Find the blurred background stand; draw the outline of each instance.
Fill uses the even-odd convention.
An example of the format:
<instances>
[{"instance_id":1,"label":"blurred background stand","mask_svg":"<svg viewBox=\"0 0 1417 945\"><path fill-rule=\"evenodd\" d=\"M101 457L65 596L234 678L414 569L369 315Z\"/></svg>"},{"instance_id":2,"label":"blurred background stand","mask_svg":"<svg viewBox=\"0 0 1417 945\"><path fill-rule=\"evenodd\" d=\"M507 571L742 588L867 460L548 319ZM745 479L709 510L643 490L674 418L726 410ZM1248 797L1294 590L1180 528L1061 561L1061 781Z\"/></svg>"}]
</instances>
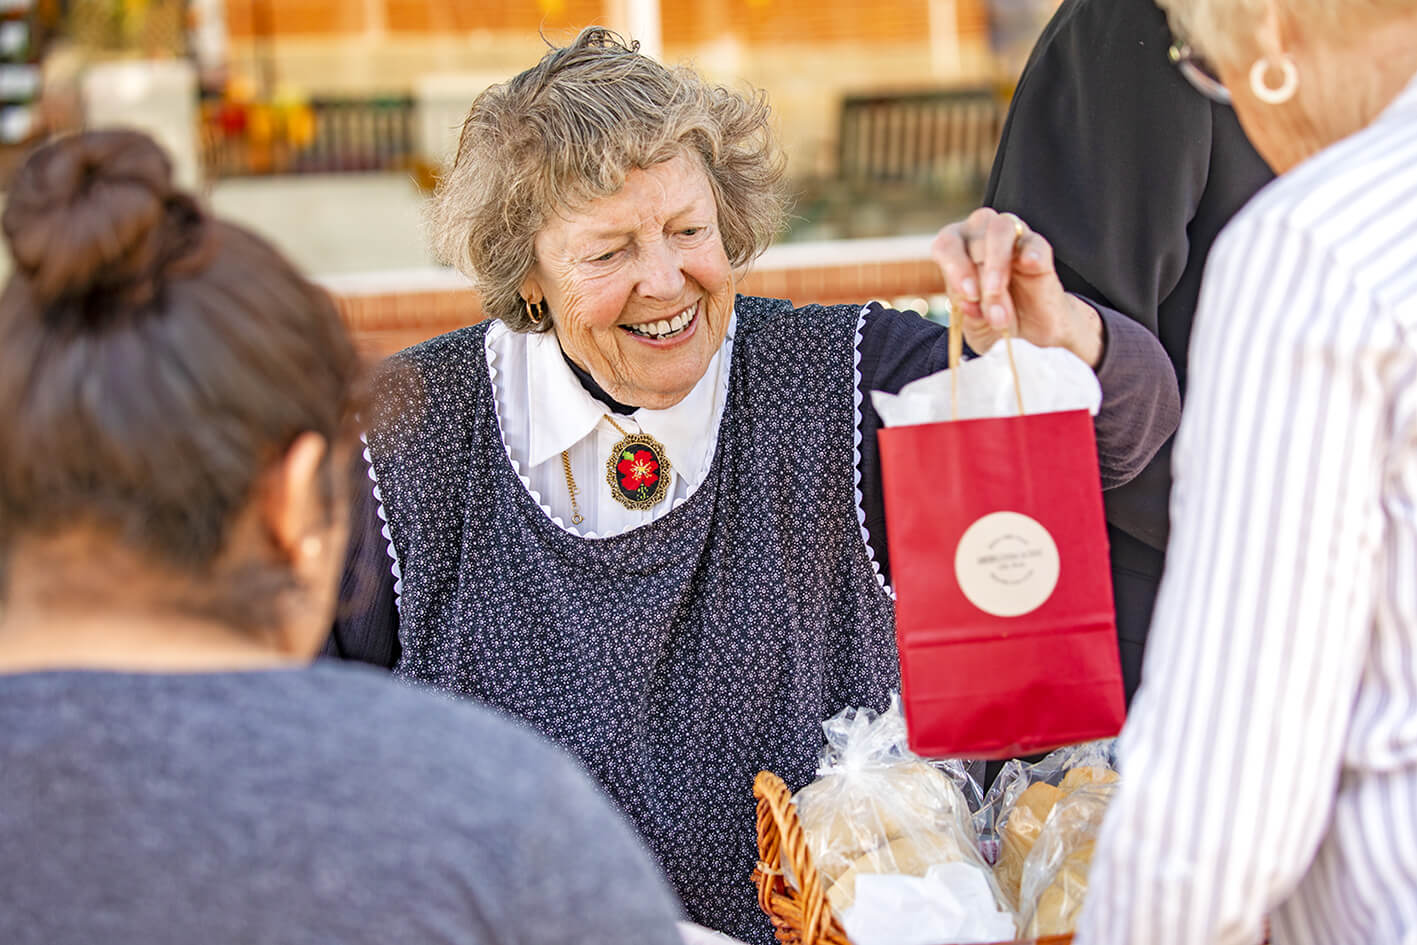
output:
<instances>
[{"instance_id":1,"label":"blurred background stand","mask_svg":"<svg viewBox=\"0 0 1417 945\"><path fill-rule=\"evenodd\" d=\"M802 191L794 227L798 238L869 238L934 231L945 222L967 215L981 201L1009 101L994 83L845 95L841 101L834 168L825 176L798 178Z\"/></svg>"}]
</instances>

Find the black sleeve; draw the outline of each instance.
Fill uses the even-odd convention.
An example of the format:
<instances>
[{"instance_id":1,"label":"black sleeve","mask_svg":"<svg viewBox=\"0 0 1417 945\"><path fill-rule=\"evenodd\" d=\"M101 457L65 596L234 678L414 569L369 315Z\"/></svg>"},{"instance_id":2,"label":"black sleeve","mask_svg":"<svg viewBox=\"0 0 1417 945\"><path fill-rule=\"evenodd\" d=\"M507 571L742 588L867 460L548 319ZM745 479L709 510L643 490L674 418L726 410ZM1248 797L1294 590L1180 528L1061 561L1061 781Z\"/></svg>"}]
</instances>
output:
<instances>
[{"instance_id":1,"label":"black sleeve","mask_svg":"<svg viewBox=\"0 0 1417 945\"><path fill-rule=\"evenodd\" d=\"M1150 462L1179 426L1181 401L1174 369L1156 336L1126 316L1096 302L1090 302L1101 316L1104 332L1103 355L1096 372L1103 394L1102 405L1094 421L1100 474L1104 490L1114 490L1132 481Z\"/></svg>"},{"instance_id":2,"label":"black sleeve","mask_svg":"<svg viewBox=\"0 0 1417 945\"><path fill-rule=\"evenodd\" d=\"M368 663L388 668L394 667L400 656L397 612L388 543L382 534L382 523L366 476L360 475L353 488L350 538L334 626L323 652L324 657Z\"/></svg>"}]
</instances>

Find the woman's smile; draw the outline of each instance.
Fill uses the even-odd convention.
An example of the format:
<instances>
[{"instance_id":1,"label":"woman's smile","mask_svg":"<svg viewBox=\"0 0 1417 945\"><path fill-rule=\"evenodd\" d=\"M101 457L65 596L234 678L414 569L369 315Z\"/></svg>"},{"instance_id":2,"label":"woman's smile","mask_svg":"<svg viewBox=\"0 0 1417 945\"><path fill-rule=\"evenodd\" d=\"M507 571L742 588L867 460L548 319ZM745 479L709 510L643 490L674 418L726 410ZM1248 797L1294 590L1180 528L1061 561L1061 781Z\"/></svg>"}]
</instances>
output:
<instances>
[{"instance_id":1,"label":"woman's smile","mask_svg":"<svg viewBox=\"0 0 1417 945\"><path fill-rule=\"evenodd\" d=\"M632 336L645 342L660 347L684 340L692 336L697 325L700 303L697 301L670 318L620 326L624 331Z\"/></svg>"}]
</instances>

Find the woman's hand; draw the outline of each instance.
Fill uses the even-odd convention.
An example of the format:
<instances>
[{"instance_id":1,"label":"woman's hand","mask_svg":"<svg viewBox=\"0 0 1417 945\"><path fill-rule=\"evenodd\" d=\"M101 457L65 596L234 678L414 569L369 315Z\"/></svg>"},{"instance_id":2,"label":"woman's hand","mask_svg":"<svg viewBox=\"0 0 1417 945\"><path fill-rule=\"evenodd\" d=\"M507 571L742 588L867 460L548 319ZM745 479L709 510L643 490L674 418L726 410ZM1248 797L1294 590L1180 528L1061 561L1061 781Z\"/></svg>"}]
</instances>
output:
<instances>
[{"instance_id":1,"label":"woman's hand","mask_svg":"<svg viewBox=\"0 0 1417 945\"><path fill-rule=\"evenodd\" d=\"M1065 292L1055 270L1051 245L1015 215L980 207L964 221L943 227L932 243L932 255L943 271L953 317L960 317L965 338L972 349L983 354L1006 330L1039 346L1067 348L1095 369L1103 354L1103 326L1098 312L1084 301Z\"/></svg>"}]
</instances>

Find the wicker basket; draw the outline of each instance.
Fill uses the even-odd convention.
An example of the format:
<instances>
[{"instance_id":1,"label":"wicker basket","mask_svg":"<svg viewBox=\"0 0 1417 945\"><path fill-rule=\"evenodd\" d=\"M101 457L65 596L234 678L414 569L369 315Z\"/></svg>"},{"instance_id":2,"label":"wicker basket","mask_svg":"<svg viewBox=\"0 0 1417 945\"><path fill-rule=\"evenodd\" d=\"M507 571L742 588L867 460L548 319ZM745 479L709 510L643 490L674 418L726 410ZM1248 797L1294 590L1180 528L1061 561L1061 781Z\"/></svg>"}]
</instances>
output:
<instances>
[{"instance_id":1,"label":"wicker basket","mask_svg":"<svg viewBox=\"0 0 1417 945\"><path fill-rule=\"evenodd\" d=\"M785 945L851 945L840 924L832 913L819 876L811 860L802 828L788 789L778 776L766 771L759 773L754 784L754 794L757 799L757 832L760 858L752 877L758 889L760 906L772 921L778 941ZM1035 945L1069 945L1072 935L1038 938ZM798 880L799 889L788 886L780 865L785 860Z\"/></svg>"}]
</instances>

